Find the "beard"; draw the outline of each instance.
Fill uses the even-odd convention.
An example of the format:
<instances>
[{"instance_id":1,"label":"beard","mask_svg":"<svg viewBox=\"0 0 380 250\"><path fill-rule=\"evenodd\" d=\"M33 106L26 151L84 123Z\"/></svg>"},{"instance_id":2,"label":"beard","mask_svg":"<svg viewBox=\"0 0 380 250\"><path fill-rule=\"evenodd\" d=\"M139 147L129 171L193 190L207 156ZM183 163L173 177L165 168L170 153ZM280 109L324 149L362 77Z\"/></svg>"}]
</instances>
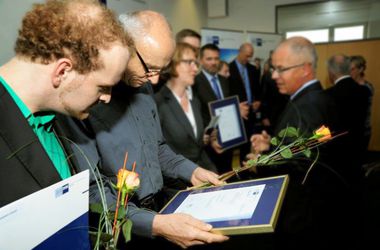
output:
<instances>
[{"instance_id":1,"label":"beard","mask_svg":"<svg viewBox=\"0 0 380 250\"><path fill-rule=\"evenodd\" d=\"M76 98L71 97L71 94L77 90L81 85L82 84L78 83L77 84L70 85L72 86L66 88L61 92L59 96L59 100L63 109L63 114L76 118L80 120L86 119L89 115L89 111L91 104L88 108L81 110L77 108L74 108L73 103L74 102L79 100L75 100ZM82 105L79 106L83 106L83 103Z\"/></svg>"},{"instance_id":2,"label":"beard","mask_svg":"<svg viewBox=\"0 0 380 250\"><path fill-rule=\"evenodd\" d=\"M73 108L72 109L72 104L70 105L71 102L66 101L63 94L63 96L60 96L60 100L64 110L64 114L67 115L68 115L77 119L82 120L86 119L89 115L89 111L79 111Z\"/></svg>"}]
</instances>

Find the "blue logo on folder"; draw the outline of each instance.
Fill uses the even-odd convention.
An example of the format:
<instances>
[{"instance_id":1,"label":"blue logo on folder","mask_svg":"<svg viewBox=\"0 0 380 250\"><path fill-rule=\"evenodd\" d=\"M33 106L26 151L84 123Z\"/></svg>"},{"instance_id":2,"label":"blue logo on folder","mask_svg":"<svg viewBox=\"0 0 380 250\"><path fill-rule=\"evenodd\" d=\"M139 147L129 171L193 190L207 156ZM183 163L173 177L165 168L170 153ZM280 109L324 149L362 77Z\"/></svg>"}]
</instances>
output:
<instances>
[{"instance_id":1,"label":"blue logo on folder","mask_svg":"<svg viewBox=\"0 0 380 250\"><path fill-rule=\"evenodd\" d=\"M57 198L66 193L69 192L69 184L66 184L60 187L55 190L55 198Z\"/></svg>"}]
</instances>

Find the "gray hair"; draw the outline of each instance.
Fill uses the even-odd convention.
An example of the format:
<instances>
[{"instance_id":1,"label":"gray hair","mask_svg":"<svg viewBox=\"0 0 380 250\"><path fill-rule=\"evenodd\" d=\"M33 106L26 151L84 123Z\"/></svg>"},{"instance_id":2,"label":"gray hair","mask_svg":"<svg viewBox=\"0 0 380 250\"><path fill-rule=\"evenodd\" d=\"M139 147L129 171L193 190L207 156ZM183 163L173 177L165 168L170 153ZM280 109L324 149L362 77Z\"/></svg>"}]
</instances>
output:
<instances>
[{"instance_id":1,"label":"gray hair","mask_svg":"<svg viewBox=\"0 0 380 250\"><path fill-rule=\"evenodd\" d=\"M148 10L140 10L142 11L137 11L129 13L126 13L119 15L119 19L125 31L131 36L134 41L137 39L146 38L151 37L149 32L153 27L158 18L162 20L167 23L168 23L167 19L160 13ZM170 31L171 33L171 28Z\"/></svg>"},{"instance_id":2,"label":"gray hair","mask_svg":"<svg viewBox=\"0 0 380 250\"><path fill-rule=\"evenodd\" d=\"M290 48L295 55L299 55L309 62L312 66L314 70L315 71L317 67L318 57L316 50L313 44L308 39L301 37L294 37L290 39L289 40L290 44Z\"/></svg>"},{"instance_id":3,"label":"gray hair","mask_svg":"<svg viewBox=\"0 0 380 250\"><path fill-rule=\"evenodd\" d=\"M342 54L338 54L340 55L335 55L331 57L330 58L328 61L328 70L335 75L350 75L350 57L347 56Z\"/></svg>"}]
</instances>

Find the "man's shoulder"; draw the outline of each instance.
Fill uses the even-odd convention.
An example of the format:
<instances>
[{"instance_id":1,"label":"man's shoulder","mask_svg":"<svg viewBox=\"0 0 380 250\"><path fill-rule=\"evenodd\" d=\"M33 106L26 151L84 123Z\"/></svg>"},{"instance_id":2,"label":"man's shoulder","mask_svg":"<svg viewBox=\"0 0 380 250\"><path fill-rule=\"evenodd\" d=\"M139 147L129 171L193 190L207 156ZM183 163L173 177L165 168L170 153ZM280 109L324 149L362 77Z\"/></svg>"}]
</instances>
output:
<instances>
[{"instance_id":1,"label":"man's shoulder","mask_svg":"<svg viewBox=\"0 0 380 250\"><path fill-rule=\"evenodd\" d=\"M195 82L203 81L207 80L206 76L205 75L201 70L195 77Z\"/></svg>"},{"instance_id":2,"label":"man's shoulder","mask_svg":"<svg viewBox=\"0 0 380 250\"><path fill-rule=\"evenodd\" d=\"M99 104L92 108L90 116L99 120L112 120L119 119L123 117L131 115L131 112L136 113L141 113L150 112L153 110L155 110L156 104L152 95L144 93L135 93L127 97L122 97L124 96L118 95L112 96L110 103L106 104Z\"/></svg>"},{"instance_id":3,"label":"man's shoulder","mask_svg":"<svg viewBox=\"0 0 380 250\"><path fill-rule=\"evenodd\" d=\"M154 94L154 99L158 106L163 103L164 103L166 99L168 99L169 96L171 91L169 89L165 84L159 91Z\"/></svg>"},{"instance_id":4,"label":"man's shoulder","mask_svg":"<svg viewBox=\"0 0 380 250\"><path fill-rule=\"evenodd\" d=\"M228 82L228 78L227 78L223 76L218 74L219 81L222 83L223 82Z\"/></svg>"},{"instance_id":5,"label":"man's shoulder","mask_svg":"<svg viewBox=\"0 0 380 250\"><path fill-rule=\"evenodd\" d=\"M201 70L196 76L194 80L193 90L199 94L202 94L200 93L204 91L202 90L206 87L205 84L206 83L208 82L207 78L203 72Z\"/></svg>"},{"instance_id":6,"label":"man's shoulder","mask_svg":"<svg viewBox=\"0 0 380 250\"><path fill-rule=\"evenodd\" d=\"M326 91L333 96L337 97L340 96L357 96L364 92L363 90L362 92L360 85L356 82L350 77L344 79L342 79L339 81L333 86Z\"/></svg>"},{"instance_id":7,"label":"man's shoulder","mask_svg":"<svg viewBox=\"0 0 380 250\"><path fill-rule=\"evenodd\" d=\"M295 103L306 106L324 106L328 105L333 101L331 97L321 86L319 82L315 82L317 83L313 84L302 90L298 97L294 100Z\"/></svg>"}]
</instances>

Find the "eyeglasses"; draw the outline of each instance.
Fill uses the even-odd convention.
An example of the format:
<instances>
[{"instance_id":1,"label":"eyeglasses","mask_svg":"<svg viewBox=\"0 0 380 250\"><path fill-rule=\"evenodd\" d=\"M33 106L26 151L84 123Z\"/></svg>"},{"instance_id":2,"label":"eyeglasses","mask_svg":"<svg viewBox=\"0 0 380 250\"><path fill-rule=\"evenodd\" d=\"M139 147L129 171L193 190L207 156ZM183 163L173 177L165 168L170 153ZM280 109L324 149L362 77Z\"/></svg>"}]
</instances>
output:
<instances>
[{"instance_id":1,"label":"eyeglasses","mask_svg":"<svg viewBox=\"0 0 380 250\"><path fill-rule=\"evenodd\" d=\"M198 67L199 66L199 62L197 60L189 59L183 59L179 61L187 64L189 65L189 66L193 64L194 65Z\"/></svg>"},{"instance_id":2,"label":"eyeglasses","mask_svg":"<svg viewBox=\"0 0 380 250\"><path fill-rule=\"evenodd\" d=\"M145 73L145 77L148 78L156 76L160 74L161 72L161 70L160 69L156 70L149 69L145 62L142 58L138 51L136 50L138 49L135 50L138 57L144 69Z\"/></svg>"},{"instance_id":3,"label":"eyeglasses","mask_svg":"<svg viewBox=\"0 0 380 250\"><path fill-rule=\"evenodd\" d=\"M294 68L300 67L304 65L306 63L302 63L300 64L299 64L287 67L274 67L274 65L271 69L272 73L277 72L279 74L285 73L284 72Z\"/></svg>"}]
</instances>

